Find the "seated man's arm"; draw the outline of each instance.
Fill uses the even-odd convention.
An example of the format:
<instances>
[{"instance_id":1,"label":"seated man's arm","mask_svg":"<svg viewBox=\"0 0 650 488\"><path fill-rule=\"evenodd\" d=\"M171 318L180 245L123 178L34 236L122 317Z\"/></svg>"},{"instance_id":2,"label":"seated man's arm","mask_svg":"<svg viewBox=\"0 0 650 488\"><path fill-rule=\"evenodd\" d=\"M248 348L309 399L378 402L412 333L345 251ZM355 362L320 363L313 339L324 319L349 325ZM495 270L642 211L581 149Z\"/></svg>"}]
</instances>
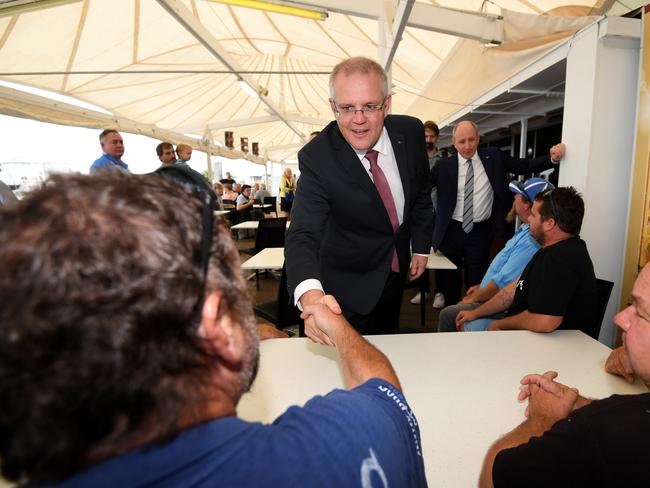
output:
<instances>
[{"instance_id":1,"label":"seated man's arm","mask_svg":"<svg viewBox=\"0 0 650 488\"><path fill-rule=\"evenodd\" d=\"M489 326L488 330L528 330L536 332L553 332L562 322L564 316L547 315L525 311L518 314L493 321Z\"/></svg>"},{"instance_id":2,"label":"seated man's arm","mask_svg":"<svg viewBox=\"0 0 650 488\"><path fill-rule=\"evenodd\" d=\"M332 344L339 351L343 373L346 388L351 389L364 383L371 378L381 378L401 390L401 386L393 368L386 356L362 337L347 321L342 315L333 313L328 306L322 303L318 303L305 306L301 316L305 321L305 332L308 337L317 336L316 342ZM323 341L322 336L326 336L327 340ZM309 318L313 319L308 322Z\"/></svg>"},{"instance_id":3,"label":"seated man's arm","mask_svg":"<svg viewBox=\"0 0 650 488\"><path fill-rule=\"evenodd\" d=\"M496 457L503 450L515 447L526 443L533 437L540 437L557 422L567 417L572 410L586 405L590 401L579 395L577 390L552 381L557 376L556 372L549 371L543 375L527 375L520 381L525 387L518 396L520 400L528 398L529 402L526 412L528 418L512 431L494 443L487 452L482 469L479 482L480 488L493 488L493 470Z\"/></svg>"},{"instance_id":4,"label":"seated man's arm","mask_svg":"<svg viewBox=\"0 0 650 488\"><path fill-rule=\"evenodd\" d=\"M509 308L513 301L517 279L503 288L489 300L473 310L459 312L456 318L456 323L458 328L461 328L466 322L470 322L479 318L493 315L504 311Z\"/></svg>"},{"instance_id":5,"label":"seated man's arm","mask_svg":"<svg viewBox=\"0 0 650 488\"><path fill-rule=\"evenodd\" d=\"M486 302L495 296L499 291L500 289L491 279L483 288L477 287L470 293L468 290L468 294L462 299L460 303L469 303Z\"/></svg>"}]
</instances>

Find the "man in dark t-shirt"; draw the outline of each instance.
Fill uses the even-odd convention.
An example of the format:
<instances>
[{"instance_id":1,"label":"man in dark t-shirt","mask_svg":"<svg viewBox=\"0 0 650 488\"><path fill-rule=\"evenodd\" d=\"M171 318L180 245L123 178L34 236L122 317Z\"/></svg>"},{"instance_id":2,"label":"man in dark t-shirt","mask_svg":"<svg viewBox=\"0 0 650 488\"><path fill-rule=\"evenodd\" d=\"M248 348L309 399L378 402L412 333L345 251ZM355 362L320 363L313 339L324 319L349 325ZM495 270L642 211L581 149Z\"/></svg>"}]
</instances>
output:
<instances>
[{"instance_id":1,"label":"man in dark t-shirt","mask_svg":"<svg viewBox=\"0 0 650 488\"><path fill-rule=\"evenodd\" d=\"M533 257L519 278L503 288L494 297L473 310L460 312L456 319L459 330L472 331L522 329L540 332L550 332L557 329L579 329L591 334L598 325L594 304L596 300L596 280L591 260L584 242L578 237L584 213L584 203L579 193L572 187L560 187L553 190L541 192L536 196L529 221L531 235L543 246Z\"/></svg>"},{"instance_id":2,"label":"man in dark t-shirt","mask_svg":"<svg viewBox=\"0 0 650 488\"><path fill-rule=\"evenodd\" d=\"M614 487L647 487L650 483L647 468L650 458L650 393L634 395L614 395L602 400L593 400L580 396L577 389L567 387L555 381L558 373L549 371L542 375L534 374L525 376L521 381L524 386L519 395L519 401L529 398L525 421L493 445L487 453L480 479L480 488L503 487ZM616 315L614 320L624 333L623 346L613 351L607 361L606 370L632 381L636 374L650 389L650 267L646 267L641 272L633 288L631 305Z\"/></svg>"}]
</instances>

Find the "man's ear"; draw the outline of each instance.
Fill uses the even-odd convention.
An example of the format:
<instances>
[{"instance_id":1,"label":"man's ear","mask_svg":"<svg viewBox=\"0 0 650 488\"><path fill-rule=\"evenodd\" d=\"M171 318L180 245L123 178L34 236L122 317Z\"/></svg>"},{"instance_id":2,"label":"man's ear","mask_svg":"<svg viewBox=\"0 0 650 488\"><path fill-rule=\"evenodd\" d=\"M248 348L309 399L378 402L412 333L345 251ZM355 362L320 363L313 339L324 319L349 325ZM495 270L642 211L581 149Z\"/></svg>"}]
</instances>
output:
<instances>
[{"instance_id":1,"label":"man's ear","mask_svg":"<svg viewBox=\"0 0 650 488\"><path fill-rule=\"evenodd\" d=\"M231 363L240 363L243 354L242 349L241 332L238 324L233 323L229 314L222 312L220 315L220 310L223 306L222 295L216 292L211 292L205 297L201 315L201 320L198 331L200 336L205 340L205 346L210 354L216 354L225 361Z\"/></svg>"}]
</instances>

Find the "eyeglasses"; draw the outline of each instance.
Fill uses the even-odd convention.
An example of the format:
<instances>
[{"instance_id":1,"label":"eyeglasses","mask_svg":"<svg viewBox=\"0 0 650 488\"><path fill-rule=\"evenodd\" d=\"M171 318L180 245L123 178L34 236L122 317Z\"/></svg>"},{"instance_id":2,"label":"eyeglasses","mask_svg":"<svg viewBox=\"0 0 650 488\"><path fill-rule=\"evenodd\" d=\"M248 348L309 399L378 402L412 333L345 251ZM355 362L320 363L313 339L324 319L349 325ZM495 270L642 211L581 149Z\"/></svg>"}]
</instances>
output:
<instances>
[{"instance_id":1,"label":"eyeglasses","mask_svg":"<svg viewBox=\"0 0 650 488\"><path fill-rule=\"evenodd\" d=\"M557 211L553 198L552 194L554 190L554 187L553 189L549 189L545 190L540 193L540 197L543 201L548 195L548 200L550 201L552 213L552 217L557 221L558 214Z\"/></svg>"},{"instance_id":2,"label":"eyeglasses","mask_svg":"<svg viewBox=\"0 0 650 488\"><path fill-rule=\"evenodd\" d=\"M337 105L335 101L331 101L336 115L339 116L352 116L356 114L356 112L361 111L365 117L366 116L381 111L384 107L386 103L387 97L385 97L381 104L366 104L361 108L357 108L352 105Z\"/></svg>"}]
</instances>

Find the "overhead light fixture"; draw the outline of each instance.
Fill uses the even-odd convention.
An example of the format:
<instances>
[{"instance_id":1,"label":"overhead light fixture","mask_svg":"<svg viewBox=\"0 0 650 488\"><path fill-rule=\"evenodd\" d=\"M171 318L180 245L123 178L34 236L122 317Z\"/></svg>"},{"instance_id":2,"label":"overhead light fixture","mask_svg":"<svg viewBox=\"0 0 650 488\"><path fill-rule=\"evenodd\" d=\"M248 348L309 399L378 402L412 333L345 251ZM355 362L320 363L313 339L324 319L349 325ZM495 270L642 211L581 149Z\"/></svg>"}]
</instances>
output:
<instances>
[{"instance_id":1,"label":"overhead light fixture","mask_svg":"<svg viewBox=\"0 0 650 488\"><path fill-rule=\"evenodd\" d=\"M291 5L284 1L276 3L270 1L254 0L207 0L217 3L249 8L265 11L283 14L296 16L309 19L322 21L328 18L328 11Z\"/></svg>"}]
</instances>

